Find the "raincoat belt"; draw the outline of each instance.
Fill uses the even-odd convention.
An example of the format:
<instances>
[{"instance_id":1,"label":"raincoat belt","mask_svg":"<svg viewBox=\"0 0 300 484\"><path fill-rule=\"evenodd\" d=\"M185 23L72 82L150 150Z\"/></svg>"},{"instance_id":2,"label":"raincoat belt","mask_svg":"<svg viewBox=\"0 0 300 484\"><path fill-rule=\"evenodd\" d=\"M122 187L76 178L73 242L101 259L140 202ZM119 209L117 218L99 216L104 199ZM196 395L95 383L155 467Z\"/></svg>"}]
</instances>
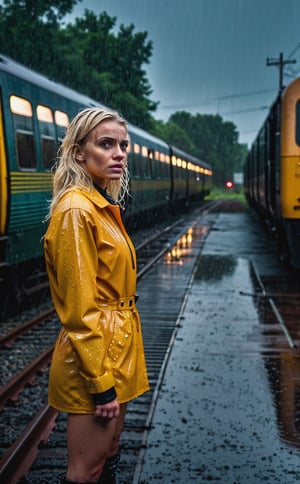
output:
<instances>
[{"instance_id":1,"label":"raincoat belt","mask_svg":"<svg viewBox=\"0 0 300 484\"><path fill-rule=\"evenodd\" d=\"M106 301L102 299L98 301L98 305L102 308L119 310L123 310L134 309L136 308L136 304L135 304L138 298L138 296L134 295L135 296L125 297L120 299L114 300L108 300Z\"/></svg>"}]
</instances>

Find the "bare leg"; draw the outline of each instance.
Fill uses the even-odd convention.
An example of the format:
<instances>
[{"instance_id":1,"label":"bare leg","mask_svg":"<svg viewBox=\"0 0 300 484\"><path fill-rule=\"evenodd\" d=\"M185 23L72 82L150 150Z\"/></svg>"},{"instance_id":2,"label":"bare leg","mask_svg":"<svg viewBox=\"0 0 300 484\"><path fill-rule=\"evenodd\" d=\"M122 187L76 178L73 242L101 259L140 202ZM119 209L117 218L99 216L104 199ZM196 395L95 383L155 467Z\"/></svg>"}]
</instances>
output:
<instances>
[{"instance_id":1,"label":"bare leg","mask_svg":"<svg viewBox=\"0 0 300 484\"><path fill-rule=\"evenodd\" d=\"M92 415L84 415L68 414L67 438L68 456L68 464L67 479L82 482L97 482L102 471L107 458L114 456L118 453L127 405L122 403L120 406L120 417L105 421L99 419Z\"/></svg>"},{"instance_id":2,"label":"bare leg","mask_svg":"<svg viewBox=\"0 0 300 484\"><path fill-rule=\"evenodd\" d=\"M67 479L80 482L97 482L105 463L106 457L110 454L111 444L116 430L117 419L112 419L105 421L98 419L93 415L84 415L68 414L67 436L68 458L68 464Z\"/></svg>"},{"instance_id":3,"label":"bare leg","mask_svg":"<svg viewBox=\"0 0 300 484\"><path fill-rule=\"evenodd\" d=\"M118 418L116 419L116 423L114 435L111 444L109 452L107 456L107 457L111 457L116 455L118 452L120 444L121 433L122 433L124 422L127 406L126 402L125 404L120 404L120 414Z\"/></svg>"}]
</instances>

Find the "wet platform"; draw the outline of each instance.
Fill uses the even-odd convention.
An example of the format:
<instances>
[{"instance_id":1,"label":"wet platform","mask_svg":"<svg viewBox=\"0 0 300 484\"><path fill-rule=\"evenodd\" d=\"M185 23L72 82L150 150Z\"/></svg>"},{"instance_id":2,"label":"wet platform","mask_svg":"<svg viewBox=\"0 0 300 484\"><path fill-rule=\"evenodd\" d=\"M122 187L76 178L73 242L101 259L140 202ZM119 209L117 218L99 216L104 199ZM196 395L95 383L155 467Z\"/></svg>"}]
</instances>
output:
<instances>
[{"instance_id":1,"label":"wet platform","mask_svg":"<svg viewBox=\"0 0 300 484\"><path fill-rule=\"evenodd\" d=\"M224 484L256 484L264 482L286 484L292 484L300 481L299 423L300 375L299 353L290 348L280 327L270 335L264 328L253 299L252 262L266 271L280 273L280 264L277 268L269 241L264 249L255 231L259 229L256 224L249 224L249 214L223 214L219 218L213 230L207 239L189 290L181 321L167 367L145 448L142 452L138 471L135 477L135 483L178 483L182 484L214 482Z\"/></svg>"}]
</instances>

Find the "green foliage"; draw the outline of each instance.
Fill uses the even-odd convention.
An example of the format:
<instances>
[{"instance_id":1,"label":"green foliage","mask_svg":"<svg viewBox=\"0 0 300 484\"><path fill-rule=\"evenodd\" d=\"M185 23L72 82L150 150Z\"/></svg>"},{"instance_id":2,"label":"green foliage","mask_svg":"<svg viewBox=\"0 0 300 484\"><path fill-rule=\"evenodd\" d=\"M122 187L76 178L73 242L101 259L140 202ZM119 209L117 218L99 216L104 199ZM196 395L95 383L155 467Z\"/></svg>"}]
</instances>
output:
<instances>
[{"instance_id":1,"label":"green foliage","mask_svg":"<svg viewBox=\"0 0 300 484\"><path fill-rule=\"evenodd\" d=\"M121 25L118 34L113 34L117 19L104 12L98 16L93 12L86 9L83 16L65 26L60 23L65 14L71 12L78 0L38 0L34 2L29 0L4 0L4 6L0 7L0 51L5 54L61 83L66 85L122 112L129 121L148 130L151 120L151 112L155 111L157 104L150 100L151 90L143 65L148 63L152 53L152 42L147 40L147 32L134 33L134 25L125 26Z\"/></svg>"},{"instance_id":2,"label":"green foliage","mask_svg":"<svg viewBox=\"0 0 300 484\"><path fill-rule=\"evenodd\" d=\"M46 66L50 67L57 57L59 52L59 47L57 41L57 34L59 30L59 22L66 14L71 12L78 0L39 0L35 1L27 0L4 0L3 6L0 6L0 51L3 53L24 64L47 74Z\"/></svg>"},{"instance_id":3,"label":"green foliage","mask_svg":"<svg viewBox=\"0 0 300 484\"><path fill-rule=\"evenodd\" d=\"M247 210L248 204L243 191L242 190L238 192L234 190L226 190L215 187L214 187L210 194L204 199L209 200L236 200L243 204Z\"/></svg>"},{"instance_id":4,"label":"green foliage","mask_svg":"<svg viewBox=\"0 0 300 484\"><path fill-rule=\"evenodd\" d=\"M101 103L119 111L131 122L149 131L173 145L211 164L214 170L214 183L223 187L226 180L233 177L233 173L241 171L247 152L247 147L238 143L238 135L236 127L232 122L224 121L220 115L194 114L185 112L175 112L166 123L154 119L153 115L158 104L150 100L151 90L143 65L149 63L152 53L152 42L147 40L147 32L134 32L134 24L120 26L119 31L115 34L116 19L103 12L97 16L93 11L85 10L83 16L66 25L62 23L64 17L80 0L4 0L0 10L0 52L46 75L55 81L62 83L97 100Z\"/></svg>"},{"instance_id":5,"label":"green foliage","mask_svg":"<svg viewBox=\"0 0 300 484\"><path fill-rule=\"evenodd\" d=\"M176 146L185 151L189 153L194 153L197 151L186 130L181 127L177 124L173 122L164 123L160 120L153 120L151 128L151 133L156 136L161 138L170 144Z\"/></svg>"},{"instance_id":6,"label":"green foliage","mask_svg":"<svg viewBox=\"0 0 300 484\"><path fill-rule=\"evenodd\" d=\"M224 186L226 181L233 178L234 172L241 172L247 153L247 146L238 143L238 133L236 127L232 122L224 121L221 116L217 115L198 114L194 115L183 111L177 112L170 116L169 121L166 123L159 121L153 123L152 132L157 135L159 135L169 143L173 144L192 154L202 160L211 164L214 171L214 183L219 186Z\"/></svg>"}]
</instances>

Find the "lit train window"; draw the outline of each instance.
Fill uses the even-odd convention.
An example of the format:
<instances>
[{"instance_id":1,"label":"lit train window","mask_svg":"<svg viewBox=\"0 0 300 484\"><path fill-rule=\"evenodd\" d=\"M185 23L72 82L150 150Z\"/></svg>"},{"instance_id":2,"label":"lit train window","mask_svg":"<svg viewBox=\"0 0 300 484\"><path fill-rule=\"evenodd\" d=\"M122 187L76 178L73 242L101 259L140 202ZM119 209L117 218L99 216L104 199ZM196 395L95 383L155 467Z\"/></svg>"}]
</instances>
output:
<instances>
[{"instance_id":1,"label":"lit train window","mask_svg":"<svg viewBox=\"0 0 300 484\"><path fill-rule=\"evenodd\" d=\"M48 123L53 123L53 117L51 109L45 106L39 105L37 107L37 117L39 121L42 121Z\"/></svg>"},{"instance_id":2,"label":"lit train window","mask_svg":"<svg viewBox=\"0 0 300 484\"><path fill-rule=\"evenodd\" d=\"M38 120L41 145L43 165L46 170L50 170L53 165L55 161L56 153L56 141L55 128L52 111L49 107L38 105L37 108L37 116Z\"/></svg>"},{"instance_id":3,"label":"lit train window","mask_svg":"<svg viewBox=\"0 0 300 484\"><path fill-rule=\"evenodd\" d=\"M13 94L10 98L10 103L11 113L27 117L32 117L32 109L31 105L29 101L23 98L18 97L14 95Z\"/></svg>"},{"instance_id":4,"label":"lit train window","mask_svg":"<svg viewBox=\"0 0 300 484\"><path fill-rule=\"evenodd\" d=\"M64 112L57 110L54 113L54 115L55 123L57 127L57 134L59 142L61 143L66 129L69 123L69 119L68 115Z\"/></svg>"},{"instance_id":5,"label":"lit train window","mask_svg":"<svg viewBox=\"0 0 300 484\"><path fill-rule=\"evenodd\" d=\"M69 119L67 114L61 111L56 110L54 114L55 118L55 122L58 126L67 127L69 123Z\"/></svg>"},{"instance_id":6,"label":"lit train window","mask_svg":"<svg viewBox=\"0 0 300 484\"><path fill-rule=\"evenodd\" d=\"M147 157L148 155L148 148L144 146L142 146L142 156Z\"/></svg>"},{"instance_id":7,"label":"lit train window","mask_svg":"<svg viewBox=\"0 0 300 484\"><path fill-rule=\"evenodd\" d=\"M134 143L134 152L135 154L139 154L140 152L140 146L138 144Z\"/></svg>"},{"instance_id":8,"label":"lit train window","mask_svg":"<svg viewBox=\"0 0 300 484\"><path fill-rule=\"evenodd\" d=\"M14 128L15 132L16 148L17 161L20 168L23 169L36 169L37 165L36 148L35 143L33 122L32 109L30 102L26 99L12 95L10 98L10 106L13 117Z\"/></svg>"}]
</instances>

